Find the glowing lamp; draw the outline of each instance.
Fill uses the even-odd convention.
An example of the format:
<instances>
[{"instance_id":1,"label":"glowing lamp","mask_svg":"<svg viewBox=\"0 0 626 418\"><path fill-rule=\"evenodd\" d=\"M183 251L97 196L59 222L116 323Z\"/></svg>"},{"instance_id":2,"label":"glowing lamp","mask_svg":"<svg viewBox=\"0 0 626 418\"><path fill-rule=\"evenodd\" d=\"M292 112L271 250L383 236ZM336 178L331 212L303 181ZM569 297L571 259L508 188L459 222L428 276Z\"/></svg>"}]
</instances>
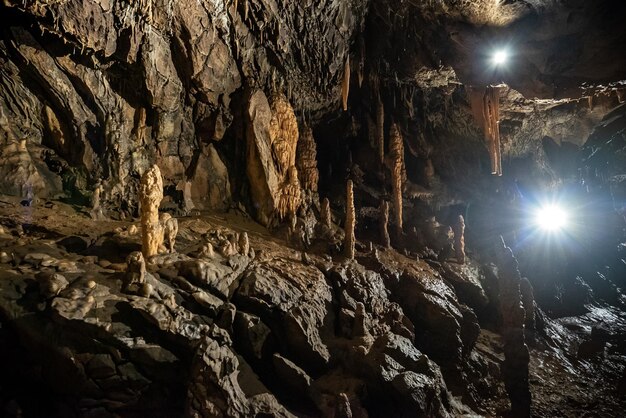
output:
<instances>
[{"instance_id":1,"label":"glowing lamp","mask_svg":"<svg viewBox=\"0 0 626 418\"><path fill-rule=\"evenodd\" d=\"M568 217L566 212L558 206L553 205L549 205L537 209L535 213L535 224L542 229L549 232L556 232L566 227L568 222Z\"/></svg>"},{"instance_id":2,"label":"glowing lamp","mask_svg":"<svg viewBox=\"0 0 626 418\"><path fill-rule=\"evenodd\" d=\"M507 62L508 58L508 53L506 50L502 49L495 52L492 57L492 61L495 66L499 66L504 64Z\"/></svg>"}]
</instances>

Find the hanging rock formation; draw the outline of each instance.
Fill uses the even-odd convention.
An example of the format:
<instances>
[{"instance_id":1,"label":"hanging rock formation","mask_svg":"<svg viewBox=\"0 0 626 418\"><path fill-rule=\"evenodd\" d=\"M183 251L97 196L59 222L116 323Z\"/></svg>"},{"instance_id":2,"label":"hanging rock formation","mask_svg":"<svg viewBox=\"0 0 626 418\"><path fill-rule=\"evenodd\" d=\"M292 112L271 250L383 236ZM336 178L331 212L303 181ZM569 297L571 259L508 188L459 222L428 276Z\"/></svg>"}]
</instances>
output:
<instances>
[{"instance_id":1,"label":"hanging rock formation","mask_svg":"<svg viewBox=\"0 0 626 418\"><path fill-rule=\"evenodd\" d=\"M472 87L468 88L470 101L473 117L479 128L483 130L485 139L490 157L492 174L502 176L502 165L500 135L500 98L501 86L489 86L483 89Z\"/></svg>"},{"instance_id":2,"label":"hanging rock formation","mask_svg":"<svg viewBox=\"0 0 626 418\"><path fill-rule=\"evenodd\" d=\"M159 249L163 242L163 233L159 218L159 206L163 197L163 184L160 170L158 166L154 165L142 175L139 193L140 197L141 207L142 245L142 252L146 258L158 254Z\"/></svg>"},{"instance_id":3,"label":"hanging rock formation","mask_svg":"<svg viewBox=\"0 0 626 418\"><path fill-rule=\"evenodd\" d=\"M342 100L343 110L346 111L348 110L348 99L350 84L350 58L349 53L345 61L344 67L344 71L342 81Z\"/></svg>"}]
</instances>

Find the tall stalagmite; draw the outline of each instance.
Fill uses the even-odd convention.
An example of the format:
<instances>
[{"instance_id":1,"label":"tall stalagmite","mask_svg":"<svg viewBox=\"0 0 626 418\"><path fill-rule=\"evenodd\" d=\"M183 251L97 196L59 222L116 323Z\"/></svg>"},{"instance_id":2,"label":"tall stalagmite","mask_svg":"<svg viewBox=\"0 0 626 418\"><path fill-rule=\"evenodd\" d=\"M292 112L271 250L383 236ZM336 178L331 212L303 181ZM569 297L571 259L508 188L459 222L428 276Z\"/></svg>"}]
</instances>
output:
<instances>
[{"instance_id":1,"label":"tall stalagmite","mask_svg":"<svg viewBox=\"0 0 626 418\"><path fill-rule=\"evenodd\" d=\"M382 243L386 248L390 248L391 244L390 243L390 237L388 232L389 210L389 202L385 200L382 200L379 209L379 218L380 238Z\"/></svg>"},{"instance_id":2,"label":"tall stalagmite","mask_svg":"<svg viewBox=\"0 0 626 418\"><path fill-rule=\"evenodd\" d=\"M141 205L142 246L143 255L147 258L157 254L159 248L163 242L163 233L159 218L158 208L163 197L163 183L161 173L159 167L154 165L144 173L141 179L139 194Z\"/></svg>"},{"instance_id":3,"label":"tall stalagmite","mask_svg":"<svg viewBox=\"0 0 626 418\"><path fill-rule=\"evenodd\" d=\"M403 226L403 203L402 199L403 181L404 152L403 139L397 124L393 122L390 128L390 152L392 167L391 166L392 176L392 187L393 209L394 221L396 228L396 237L401 237Z\"/></svg>"},{"instance_id":4,"label":"tall stalagmite","mask_svg":"<svg viewBox=\"0 0 626 418\"><path fill-rule=\"evenodd\" d=\"M502 176L500 133L499 132L500 108L499 102L501 86L489 86L485 88L468 87L468 90L473 116L478 126L483 130L489 153L491 162L492 174Z\"/></svg>"},{"instance_id":5,"label":"tall stalagmite","mask_svg":"<svg viewBox=\"0 0 626 418\"><path fill-rule=\"evenodd\" d=\"M356 222L355 215L353 184L352 180L348 180L346 188L346 217L345 222L344 255L350 259L354 259L355 253L355 226Z\"/></svg>"},{"instance_id":6,"label":"tall stalagmite","mask_svg":"<svg viewBox=\"0 0 626 418\"><path fill-rule=\"evenodd\" d=\"M502 332L504 343L504 361L502 365L502 375L511 403L511 416L518 417L530 417L531 396L529 384L529 353L524 334L525 311L521 303L520 284L521 278L517 261L510 248L505 245L504 241L501 237L496 244L496 259L498 270L499 286L500 312L502 320Z\"/></svg>"},{"instance_id":7,"label":"tall stalagmite","mask_svg":"<svg viewBox=\"0 0 626 418\"><path fill-rule=\"evenodd\" d=\"M296 164L301 185L303 189L317 192L318 188L319 174L317 167L317 157L316 144L313 136L313 132L311 128L307 126L303 130L302 134L298 142Z\"/></svg>"},{"instance_id":8,"label":"tall stalagmite","mask_svg":"<svg viewBox=\"0 0 626 418\"><path fill-rule=\"evenodd\" d=\"M330 208L330 204L328 198L324 198L322 201L321 205L320 216L321 220L320 221L323 225L330 229L332 224L332 218Z\"/></svg>"},{"instance_id":9,"label":"tall stalagmite","mask_svg":"<svg viewBox=\"0 0 626 418\"><path fill-rule=\"evenodd\" d=\"M453 228L454 236L454 241L456 257L458 263L463 264L465 263L465 243L464 238L465 224L463 216L459 215L456 223Z\"/></svg>"}]
</instances>

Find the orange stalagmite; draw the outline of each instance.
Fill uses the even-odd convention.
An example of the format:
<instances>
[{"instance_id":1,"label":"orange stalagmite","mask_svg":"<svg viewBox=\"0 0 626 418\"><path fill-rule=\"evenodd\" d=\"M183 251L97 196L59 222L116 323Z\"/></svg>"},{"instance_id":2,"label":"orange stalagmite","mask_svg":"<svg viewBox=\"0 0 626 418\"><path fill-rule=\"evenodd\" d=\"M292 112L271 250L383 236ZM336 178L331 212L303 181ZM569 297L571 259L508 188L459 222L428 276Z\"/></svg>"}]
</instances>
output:
<instances>
[{"instance_id":1,"label":"orange stalagmite","mask_svg":"<svg viewBox=\"0 0 626 418\"><path fill-rule=\"evenodd\" d=\"M354 203L353 184L352 180L348 180L346 190L346 215L345 224L344 253L347 258L354 259L355 255L355 224L356 224Z\"/></svg>"},{"instance_id":2,"label":"orange stalagmite","mask_svg":"<svg viewBox=\"0 0 626 418\"><path fill-rule=\"evenodd\" d=\"M144 173L141 179L139 194L141 205L142 246L142 252L146 258L158 254L158 251L163 242L163 233L161 225L159 221L159 214L158 209L163 197L163 185L161 173L158 166L154 165Z\"/></svg>"},{"instance_id":3,"label":"orange stalagmite","mask_svg":"<svg viewBox=\"0 0 626 418\"><path fill-rule=\"evenodd\" d=\"M322 200L321 207L320 215L321 219L321 223L325 226L330 229L332 225L332 220L330 208L330 204L328 198L325 198Z\"/></svg>"},{"instance_id":4,"label":"orange stalagmite","mask_svg":"<svg viewBox=\"0 0 626 418\"><path fill-rule=\"evenodd\" d=\"M390 129L390 154L392 165L392 187L393 209L394 220L396 227L396 237L400 237L402 235L403 223L403 203L402 199L404 162L404 153L403 138L397 125L394 121Z\"/></svg>"}]
</instances>

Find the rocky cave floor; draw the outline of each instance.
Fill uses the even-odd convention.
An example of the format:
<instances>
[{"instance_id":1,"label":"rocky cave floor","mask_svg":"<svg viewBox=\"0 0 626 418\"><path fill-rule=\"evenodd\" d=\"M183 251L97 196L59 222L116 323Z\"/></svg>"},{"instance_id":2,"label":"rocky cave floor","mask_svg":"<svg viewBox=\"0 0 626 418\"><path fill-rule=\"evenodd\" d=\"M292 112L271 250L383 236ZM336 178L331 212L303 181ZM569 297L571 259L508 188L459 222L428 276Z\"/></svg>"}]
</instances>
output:
<instances>
[{"instance_id":1,"label":"rocky cave floor","mask_svg":"<svg viewBox=\"0 0 626 418\"><path fill-rule=\"evenodd\" d=\"M132 222L91 220L86 209L51 200L40 200L32 207L21 206L19 198L1 196L0 201L0 412L1 416L179 416L201 410L200 403L218 416L357 416L425 416L503 416L510 406L498 370L504 354L498 331L482 325L472 351L457 358L454 345L466 343L458 301L481 290L485 280L472 263L462 268L452 261L439 265L456 271L455 284L428 263L380 248L376 256L362 243L354 262L294 250L241 213L215 214L179 218L180 228L174 254L159 255L148 264L149 297L121 293L126 255L140 249L140 235ZM531 349L530 381L533 398L533 417L620 417L626 410L626 383L622 374L626 366L626 313L615 308L593 306L587 315L545 321L544 330L536 333ZM248 232L252 252L224 257L217 250L232 234ZM202 242L212 242L216 250L214 256L198 255ZM450 364L460 360L463 378L459 384ZM445 390L440 367L452 396ZM58 282L60 273L69 283Z\"/></svg>"}]
</instances>

